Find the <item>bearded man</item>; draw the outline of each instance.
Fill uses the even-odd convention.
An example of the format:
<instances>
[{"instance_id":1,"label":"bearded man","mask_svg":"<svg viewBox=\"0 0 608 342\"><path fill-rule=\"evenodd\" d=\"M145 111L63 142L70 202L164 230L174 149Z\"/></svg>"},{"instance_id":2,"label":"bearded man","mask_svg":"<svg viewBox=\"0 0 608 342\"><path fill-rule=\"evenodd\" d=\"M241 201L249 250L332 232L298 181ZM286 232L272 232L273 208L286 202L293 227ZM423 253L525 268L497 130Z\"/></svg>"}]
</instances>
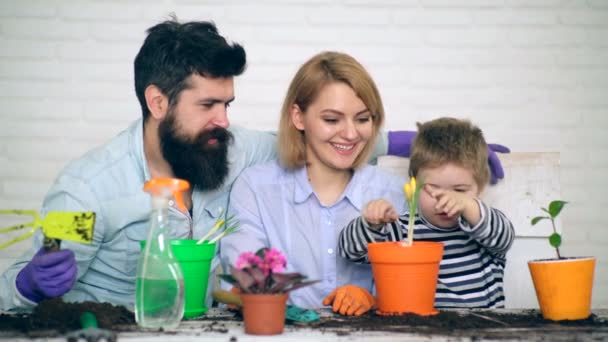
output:
<instances>
[{"instance_id":1,"label":"bearded man","mask_svg":"<svg viewBox=\"0 0 608 342\"><path fill-rule=\"evenodd\" d=\"M246 55L241 45L228 43L218 32L214 24L209 22L178 23L175 19L152 26L134 62L135 88L143 116L123 132L104 145L69 163L60 174L44 200L43 214L50 211L91 211L97 213L92 245L62 241L60 251L46 254L42 247L43 234L37 233L31 249L0 277L0 310L29 310L43 299L61 296L67 301L86 301L107 302L133 308L135 296L135 280L141 241L147 238L150 196L142 190L145 182L153 178L168 177L182 178L190 182L190 190L184 197L187 210L181 211L174 206L169 209L171 238L201 238L227 207L230 186L243 169L250 165L276 158L275 135L236 127L229 128L227 108L234 99L233 78L245 71Z\"/></svg>"}]
</instances>

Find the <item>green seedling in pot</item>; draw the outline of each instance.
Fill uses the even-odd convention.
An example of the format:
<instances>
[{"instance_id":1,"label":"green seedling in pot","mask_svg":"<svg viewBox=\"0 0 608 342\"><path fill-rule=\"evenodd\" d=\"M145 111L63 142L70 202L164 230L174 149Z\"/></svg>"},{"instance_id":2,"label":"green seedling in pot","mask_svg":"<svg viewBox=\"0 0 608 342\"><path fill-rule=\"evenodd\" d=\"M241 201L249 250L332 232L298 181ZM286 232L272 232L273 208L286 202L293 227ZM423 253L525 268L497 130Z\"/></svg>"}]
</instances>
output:
<instances>
[{"instance_id":1,"label":"green seedling in pot","mask_svg":"<svg viewBox=\"0 0 608 342\"><path fill-rule=\"evenodd\" d=\"M549 237L549 242L556 250L558 260L563 258L560 253L559 248L562 242L561 235L557 231L555 223L555 220L567 202L560 200L555 200L550 202L548 208L542 208L540 209L549 215L547 216L539 216L532 218L531 223L532 225L536 225L539 221L547 219L551 221L553 232Z\"/></svg>"},{"instance_id":2,"label":"green seedling in pot","mask_svg":"<svg viewBox=\"0 0 608 342\"><path fill-rule=\"evenodd\" d=\"M9 227L0 229L0 233L7 233L23 229L28 229L24 234L0 244L0 249L4 248L13 244L31 237L38 228L41 228L45 237L44 244L46 250L50 251L58 249L60 240L68 240L88 244L92 243L95 219L95 212L49 212L42 220L36 211L30 210L0 210L0 214L9 215L23 215L32 217L33 221L16 225Z\"/></svg>"}]
</instances>

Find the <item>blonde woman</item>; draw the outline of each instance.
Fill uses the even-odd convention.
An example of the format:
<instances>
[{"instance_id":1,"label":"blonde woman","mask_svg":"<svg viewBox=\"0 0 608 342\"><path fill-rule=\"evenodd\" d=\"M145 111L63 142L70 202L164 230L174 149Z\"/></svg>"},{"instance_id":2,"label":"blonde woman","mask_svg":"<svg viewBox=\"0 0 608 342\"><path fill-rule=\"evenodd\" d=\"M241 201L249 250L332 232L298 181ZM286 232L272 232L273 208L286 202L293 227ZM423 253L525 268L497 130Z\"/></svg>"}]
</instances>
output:
<instances>
[{"instance_id":1,"label":"blonde woman","mask_svg":"<svg viewBox=\"0 0 608 342\"><path fill-rule=\"evenodd\" d=\"M404 180L366 164L384 120L383 104L375 83L362 65L349 55L336 52L325 52L315 56L301 66L290 84L282 109L278 134L279 160L247 169L234 184L230 197L230 213L235 214L240 223L240 231L223 239L220 250L224 264L234 264L239 254L245 251L255 251L262 247L275 247L287 255L287 271L299 272L313 279L320 279L320 283L291 292L290 299L291 304L314 309L330 304L334 311L347 315L361 315L374 306L372 273L369 265L357 265L340 258L337 252L339 232L348 222L358 216L364 204L373 199L386 198L401 212L406 208L401 188Z\"/></svg>"}]
</instances>

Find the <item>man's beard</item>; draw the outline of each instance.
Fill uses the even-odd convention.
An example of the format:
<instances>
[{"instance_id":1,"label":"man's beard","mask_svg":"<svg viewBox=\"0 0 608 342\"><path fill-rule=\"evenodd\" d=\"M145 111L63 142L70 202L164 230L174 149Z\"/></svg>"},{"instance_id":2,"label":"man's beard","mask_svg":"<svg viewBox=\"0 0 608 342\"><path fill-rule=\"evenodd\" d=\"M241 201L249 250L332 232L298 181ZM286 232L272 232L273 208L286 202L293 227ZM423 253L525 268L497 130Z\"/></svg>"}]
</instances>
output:
<instances>
[{"instance_id":1,"label":"man's beard","mask_svg":"<svg viewBox=\"0 0 608 342\"><path fill-rule=\"evenodd\" d=\"M225 129L219 127L209 131L202 132L192 139L177 134L177 126L175 120L175 112L170 111L165 119L160 123L158 131L163 157L171 165L174 175L189 182L192 189L197 188L204 190L215 190L221 186L229 172L228 147L233 140L233 135ZM217 139L216 143L212 145L207 144L210 139Z\"/></svg>"}]
</instances>

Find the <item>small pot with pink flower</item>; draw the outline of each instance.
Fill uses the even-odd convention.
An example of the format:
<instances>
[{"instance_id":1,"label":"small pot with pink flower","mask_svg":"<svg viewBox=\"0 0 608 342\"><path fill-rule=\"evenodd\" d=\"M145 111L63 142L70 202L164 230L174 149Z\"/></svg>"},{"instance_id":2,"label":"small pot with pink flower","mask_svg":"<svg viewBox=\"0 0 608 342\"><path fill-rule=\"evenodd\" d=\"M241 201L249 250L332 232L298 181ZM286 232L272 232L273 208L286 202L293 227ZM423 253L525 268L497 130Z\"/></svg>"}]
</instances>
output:
<instances>
[{"instance_id":1,"label":"small pot with pink flower","mask_svg":"<svg viewBox=\"0 0 608 342\"><path fill-rule=\"evenodd\" d=\"M286 311L286 304L289 292L318 282L307 280L301 273L282 273L286 267L287 261L284 255L276 249L262 248L255 253L251 252L244 252L238 258L235 266L231 266L230 274L218 275L221 279L231 284L239 290L246 333L258 335L274 335L283 333Z\"/></svg>"}]
</instances>

